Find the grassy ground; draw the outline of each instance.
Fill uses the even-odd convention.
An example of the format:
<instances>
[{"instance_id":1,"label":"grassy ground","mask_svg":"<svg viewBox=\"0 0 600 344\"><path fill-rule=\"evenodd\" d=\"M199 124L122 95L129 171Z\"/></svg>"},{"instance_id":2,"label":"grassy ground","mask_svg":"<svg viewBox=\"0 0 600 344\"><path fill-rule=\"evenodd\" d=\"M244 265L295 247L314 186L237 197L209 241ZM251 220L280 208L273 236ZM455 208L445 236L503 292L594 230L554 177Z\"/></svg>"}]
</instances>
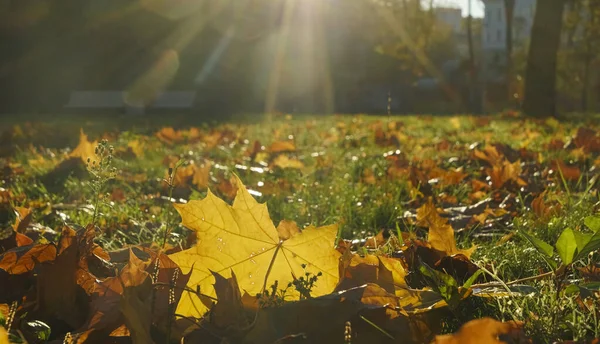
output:
<instances>
[{"instance_id":1,"label":"grassy ground","mask_svg":"<svg viewBox=\"0 0 600 344\"><path fill-rule=\"evenodd\" d=\"M488 272L481 283L509 283L521 279L522 294L502 297L466 299L445 321L445 331L453 331L469 319L488 315L501 320L524 320L527 333L540 343L563 339L579 340L600 337L599 301L597 296L586 299L579 293L566 295L562 286L600 280L598 252L577 261L564 277L568 282L557 284L541 254L517 232L525 232L553 244L566 227L585 231L584 218L597 214L600 208L597 179L600 163L594 137L584 136L579 128L600 130L597 117L579 117L569 120L529 120L510 114L480 117L274 116L248 117L227 123L205 124L193 118L173 117L132 120L64 117L26 123L5 121L3 172L4 203L33 208L33 222L49 228L59 228L64 221L82 226L95 220L104 233L98 241L108 251L134 244L163 245L166 229L173 227L167 240L171 250L189 247L193 241L169 203L169 195L176 200L205 198L208 186L214 193L230 202L233 198L230 178L235 172L259 201L266 202L275 224L284 219L297 222L299 227L340 223L340 238L361 240L382 232L386 238L408 233L424 239L428 230L416 225L416 210L430 199L454 228L459 249L478 245L470 260ZM89 136L90 141L104 139L115 148L110 166L117 168L113 180L91 178L83 162L64 163L79 140L79 127ZM385 242L378 248L358 244L356 250L391 254ZM53 240L53 232L37 228L38 240ZM167 185L170 167L173 172L173 191ZM176 127L173 131L163 129L164 124Z\"/></svg>"}]
</instances>

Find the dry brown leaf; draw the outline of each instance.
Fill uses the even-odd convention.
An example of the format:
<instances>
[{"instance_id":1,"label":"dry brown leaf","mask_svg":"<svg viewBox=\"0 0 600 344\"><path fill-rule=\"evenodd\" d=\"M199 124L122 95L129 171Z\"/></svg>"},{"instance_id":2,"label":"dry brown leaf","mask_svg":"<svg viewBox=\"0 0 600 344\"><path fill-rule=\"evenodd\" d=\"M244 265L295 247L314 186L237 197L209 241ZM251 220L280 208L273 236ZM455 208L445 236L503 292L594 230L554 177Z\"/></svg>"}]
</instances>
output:
<instances>
[{"instance_id":1,"label":"dry brown leaf","mask_svg":"<svg viewBox=\"0 0 600 344\"><path fill-rule=\"evenodd\" d=\"M302 162L294 158L289 158L288 156L284 155L279 155L273 160L272 164L277 167L284 169L288 168L297 169L303 169L305 166Z\"/></svg>"},{"instance_id":2,"label":"dry brown leaf","mask_svg":"<svg viewBox=\"0 0 600 344\"><path fill-rule=\"evenodd\" d=\"M376 184L377 181L372 169L368 168L364 170L362 176L362 182L369 185L373 185Z\"/></svg>"},{"instance_id":3,"label":"dry brown leaf","mask_svg":"<svg viewBox=\"0 0 600 344\"><path fill-rule=\"evenodd\" d=\"M15 207L14 209L17 216L15 223L13 227L15 231L21 233L25 232L25 231L30 223L32 218L32 211L30 208L20 207Z\"/></svg>"},{"instance_id":4,"label":"dry brown leaf","mask_svg":"<svg viewBox=\"0 0 600 344\"><path fill-rule=\"evenodd\" d=\"M296 223L296 222L288 220L282 220L276 228L280 239L283 240L287 240L300 233L301 232Z\"/></svg>"},{"instance_id":5,"label":"dry brown leaf","mask_svg":"<svg viewBox=\"0 0 600 344\"><path fill-rule=\"evenodd\" d=\"M554 204L550 202L546 202L545 197L547 193L547 189L538 196L533 200L531 205L534 212L537 218L542 219L548 219L549 217L557 215L560 211L561 207L558 203Z\"/></svg>"},{"instance_id":6,"label":"dry brown leaf","mask_svg":"<svg viewBox=\"0 0 600 344\"><path fill-rule=\"evenodd\" d=\"M492 187L498 190L502 188L506 183L510 181L514 181L517 185L522 186L526 186L527 184L524 180L520 178L521 170L521 164L519 160L518 160L513 163L511 163L505 159L502 163L496 164L491 168L486 169L488 175L490 176Z\"/></svg>"},{"instance_id":7,"label":"dry brown leaf","mask_svg":"<svg viewBox=\"0 0 600 344\"><path fill-rule=\"evenodd\" d=\"M580 127L577 132L575 137L573 139L574 144L575 142L576 147L581 148L587 153L600 153L600 137L596 131L592 129L584 127Z\"/></svg>"},{"instance_id":8,"label":"dry brown leaf","mask_svg":"<svg viewBox=\"0 0 600 344\"><path fill-rule=\"evenodd\" d=\"M503 155L498 152L495 146L487 145L482 151L475 149L473 152L473 156L478 159L488 162L492 166L496 165L501 163L504 158Z\"/></svg>"},{"instance_id":9,"label":"dry brown leaf","mask_svg":"<svg viewBox=\"0 0 600 344\"><path fill-rule=\"evenodd\" d=\"M489 318L481 318L469 322L462 326L458 333L447 335L437 336L431 344L501 344L506 342L498 337L502 336L506 336L510 338L512 343L531 343L526 338L522 330L522 326L514 322L502 322Z\"/></svg>"},{"instance_id":10,"label":"dry brown leaf","mask_svg":"<svg viewBox=\"0 0 600 344\"><path fill-rule=\"evenodd\" d=\"M443 218L439 215L435 206L430 198L426 204L417 209L417 224L429 228L428 237L428 243L436 250L442 252L447 255L462 254L469 258L475 249L475 246L466 250L462 250L457 248L454 234L454 230L447 220Z\"/></svg>"},{"instance_id":11,"label":"dry brown leaf","mask_svg":"<svg viewBox=\"0 0 600 344\"><path fill-rule=\"evenodd\" d=\"M123 290L119 305L119 310L123 314L124 322L130 332L132 343L137 344L153 343L150 333L152 322L152 292L153 286L151 276L144 270L147 268L146 264L139 259L131 252L128 266L124 269L120 275L120 280Z\"/></svg>"},{"instance_id":12,"label":"dry brown leaf","mask_svg":"<svg viewBox=\"0 0 600 344\"><path fill-rule=\"evenodd\" d=\"M293 141L277 141L273 143L268 147L267 151L271 153L289 152L293 152L296 151L296 147Z\"/></svg>"},{"instance_id":13,"label":"dry brown leaf","mask_svg":"<svg viewBox=\"0 0 600 344\"><path fill-rule=\"evenodd\" d=\"M561 174L565 180L570 181L578 181L581 176L581 170L576 166L568 166L563 162L558 160L554 160L551 164L551 168L554 172L557 178L561 179Z\"/></svg>"},{"instance_id":14,"label":"dry brown leaf","mask_svg":"<svg viewBox=\"0 0 600 344\"><path fill-rule=\"evenodd\" d=\"M405 278L407 274L400 261L382 256L368 255L364 257L353 255L345 255L340 261L339 270L340 282L336 287L336 291L346 290L363 285L367 283L373 283L378 285L387 291L393 294L398 290L404 289L408 288Z\"/></svg>"},{"instance_id":15,"label":"dry brown leaf","mask_svg":"<svg viewBox=\"0 0 600 344\"><path fill-rule=\"evenodd\" d=\"M210 179L210 172L212 165L210 161L206 161L200 166L196 166L196 168L193 175L192 182L196 187L202 190L207 189L209 185Z\"/></svg>"},{"instance_id":16,"label":"dry brown leaf","mask_svg":"<svg viewBox=\"0 0 600 344\"><path fill-rule=\"evenodd\" d=\"M0 268L10 274L15 275L26 273L32 270L34 266L38 263L54 260L56 257L57 249L55 245L49 244L41 244L43 245L28 246L24 246L13 249L0 256Z\"/></svg>"},{"instance_id":17,"label":"dry brown leaf","mask_svg":"<svg viewBox=\"0 0 600 344\"><path fill-rule=\"evenodd\" d=\"M231 277L227 279L217 273L213 272L215 280L214 288L218 301L212 309L210 318L211 324L217 328L230 330L246 328L248 325L248 320L245 315L242 298L235 273L231 272Z\"/></svg>"},{"instance_id":18,"label":"dry brown leaf","mask_svg":"<svg viewBox=\"0 0 600 344\"><path fill-rule=\"evenodd\" d=\"M41 264L37 281L38 291L37 307L41 313L47 316L63 320L73 328L77 328L83 324L87 310L87 295L81 293L83 290L86 294L92 291L96 279L88 272L86 263L82 263L91 253L93 245L93 236L86 235L86 231L94 231L94 226L89 227L78 234L71 228L65 227L62 232L56 259Z\"/></svg>"}]
</instances>

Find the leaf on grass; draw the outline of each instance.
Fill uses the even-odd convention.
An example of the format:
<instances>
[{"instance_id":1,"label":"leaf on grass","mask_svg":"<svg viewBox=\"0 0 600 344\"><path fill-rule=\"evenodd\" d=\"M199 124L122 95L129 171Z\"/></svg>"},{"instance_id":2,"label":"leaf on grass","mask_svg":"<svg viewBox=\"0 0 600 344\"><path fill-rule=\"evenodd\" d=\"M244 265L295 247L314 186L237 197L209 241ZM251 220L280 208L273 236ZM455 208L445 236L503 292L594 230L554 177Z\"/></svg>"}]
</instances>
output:
<instances>
[{"instance_id":1,"label":"leaf on grass","mask_svg":"<svg viewBox=\"0 0 600 344\"><path fill-rule=\"evenodd\" d=\"M119 309L124 318L124 322L130 332L132 343L136 344L153 343L150 333L152 322L152 293L153 285L149 274L145 271L146 265L133 254L130 254L130 261L128 266L122 272L119 278L123 289L122 295L119 304Z\"/></svg>"},{"instance_id":2,"label":"leaf on grass","mask_svg":"<svg viewBox=\"0 0 600 344\"><path fill-rule=\"evenodd\" d=\"M457 248L454 234L454 230L447 220L439 215L435 206L430 198L426 204L417 209L417 225L429 227L428 237L428 241L432 248L447 255L464 254L468 259L477 247L474 246L466 250L462 250Z\"/></svg>"},{"instance_id":3,"label":"leaf on grass","mask_svg":"<svg viewBox=\"0 0 600 344\"><path fill-rule=\"evenodd\" d=\"M529 343L529 341L525 336L522 329L522 325L514 322L502 322L489 318L481 318L469 322L462 326L460 330L454 334L437 336L431 344L501 344L507 342L501 338L510 338L510 343Z\"/></svg>"},{"instance_id":4,"label":"leaf on grass","mask_svg":"<svg viewBox=\"0 0 600 344\"><path fill-rule=\"evenodd\" d=\"M513 181L520 186L526 186L527 182L520 178L521 170L521 164L519 160L518 160L513 163L511 163L505 159L503 162L495 165L491 168L486 169L487 173L491 179L492 187L498 190L502 188L507 182Z\"/></svg>"},{"instance_id":5,"label":"leaf on grass","mask_svg":"<svg viewBox=\"0 0 600 344\"><path fill-rule=\"evenodd\" d=\"M132 313L123 314L121 310L131 306L126 303L135 303L134 299L123 301L125 296L124 291L128 288L134 288L138 287L144 292L143 284L149 281L149 274L144 270L151 264L141 260L134 254L129 251L128 262L119 273L118 276L106 278L105 280L97 282L89 304L90 310L87 318L84 324L77 329L74 333L83 333L99 335L104 337L126 323L124 317ZM145 323L138 319L131 319L132 328L134 323L138 324ZM127 297L134 297L135 293L133 290ZM147 300L146 303L151 306L151 300ZM126 312L133 312L135 311L127 308ZM134 331L130 327L129 331ZM150 316L151 312L146 313Z\"/></svg>"},{"instance_id":6,"label":"leaf on grass","mask_svg":"<svg viewBox=\"0 0 600 344\"><path fill-rule=\"evenodd\" d=\"M557 178L563 178L568 181L578 181L581 176L581 170L576 166L570 166L559 160L553 160L550 166L553 171L554 171Z\"/></svg>"},{"instance_id":7,"label":"leaf on grass","mask_svg":"<svg viewBox=\"0 0 600 344\"><path fill-rule=\"evenodd\" d=\"M284 155L279 155L273 160L272 165L284 169L288 168L295 169L303 169L305 166L302 162L294 158L289 158L288 156Z\"/></svg>"},{"instance_id":8,"label":"leaf on grass","mask_svg":"<svg viewBox=\"0 0 600 344\"><path fill-rule=\"evenodd\" d=\"M0 269L1 269L12 275L16 275L26 273L32 270L37 263L53 260L56 258L57 249L55 245L49 244L42 244L40 245L32 245L19 247L6 252L0 256Z\"/></svg>"},{"instance_id":9,"label":"leaf on grass","mask_svg":"<svg viewBox=\"0 0 600 344\"><path fill-rule=\"evenodd\" d=\"M63 229L56 259L41 264L37 281L38 291L37 307L43 315L63 320L73 328L81 326L84 320L88 305L87 294L92 292L95 279L87 269L87 263L83 263L92 252L93 245L93 236L87 235L88 231L95 231L92 225L78 233L67 226Z\"/></svg>"},{"instance_id":10,"label":"leaf on grass","mask_svg":"<svg viewBox=\"0 0 600 344\"><path fill-rule=\"evenodd\" d=\"M580 127L577 132L576 135L573 139L573 143L575 143L576 147L581 148L587 153L600 153L600 137L596 131L590 128Z\"/></svg>"},{"instance_id":11,"label":"leaf on grass","mask_svg":"<svg viewBox=\"0 0 600 344\"><path fill-rule=\"evenodd\" d=\"M217 273L212 272L215 279L214 288L218 301L211 310L211 315L210 320L213 326L223 329L236 329L248 327L248 319L246 318L242 298L235 273L231 272L231 277L227 279Z\"/></svg>"},{"instance_id":12,"label":"leaf on grass","mask_svg":"<svg viewBox=\"0 0 600 344\"><path fill-rule=\"evenodd\" d=\"M345 290L360 286L369 283L377 284L390 293L394 293L398 289L404 289L408 288L405 278L407 274L400 261L381 256L369 255L363 257L356 255L346 256L340 261L340 282L335 290Z\"/></svg>"},{"instance_id":13,"label":"leaf on grass","mask_svg":"<svg viewBox=\"0 0 600 344\"><path fill-rule=\"evenodd\" d=\"M16 220L14 224L13 225L13 229L17 232L21 233L25 232L25 231L30 223L32 218L32 211L30 208L20 207L15 207Z\"/></svg>"},{"instance_id":14,"label":"leaf on grass","mask_svg":"<svg viewBox=\"0 0 600 344\"><path fill-rule=\"evenodd\" d=\"M210 179L210 171L212 166L210 161L206 161L200 166L196 166L192 179L192 183L201 190L207 189L209 185Z\"/></svg>"},{"instance_id":15,"label":"leaf on grass","mask_svg":"<svg viewBox=\"0 0 600 344\"><path fill-rule=\"evenodd\" d=\"M553 203L545 201L545 197L548 191L543 191L540 195L533 200L531 205L534 212L537 218L542 219L547 219L553 216L557 216L560 211L561 207L557 202Z\"/></svg>"},{"instance_id":16,"label":"leaf on grass","mask_svg":"<svg viewBox=\"0 0 600 344\"><path fill-rule=\"evenodd\" d=\"M87 164L87 159L90 158L90 163L97 160L96 159L95 149L97 145L97 141L90 142L87 135L83 131L81 128L80 133L80 137L78 146L69 154L69 158L80 158L84 164Z\"/></svg>"},{"instance_id":17,"label":"leaf on grass","mask_svg":"<svg viewBox=\"0 0 600 344\"><path fill-rule=\"evenodd\" d=\"M266 204L258 203L249 193L241 181L237 179L238 191L232 207L209 191L206 198L175 205L182 218L183 225L195 231L197 236L197 245L190 249L170 255L171 259L185 271L193 270L188 286L194 290L199 286L201 293L215 297L213 285L214 278L212 271L217 272L227 278L231 271L235 272L240 287L252 295L262 292L263 285L270 286L277 280L281 286L306 273L302 266L306 264L306 271L316 274L323 272L313 290L313 296L323 295L331 292L338 281L338 260L340 253L333 248L338 229L335 225L316 228L311 226L287 240L280 241L279 235L269 216ZM178 314L200 317L207 309L195 294L185 293L177 309Z\"/></svg>"},{"instance_id":18,"label":"leaf on grass","mask_svg":"<svg viewBox=\"0 0 600 344\"><path fill-rule=\"evenodd\" d=\"M292 152L296 150L296 149L295 145L293 141L275 141L277 142L273 142L268 148L267 151L271 153L290 152Z\"/></svg>"},{"instance_id":19,"label":"leaf on grass","mask_svg":"<svg viewBox=\"0 0 600 344\"><path fill-rule=\"evenodd\" d=\"M33 244L33 240L24 234L23 234L31 221L31 208L15 207L14 209L16 216L16 220L12 227L7 227L0 231L0 254L1 254L16 247L28 246Z\"/></svg>"}]
</instances>

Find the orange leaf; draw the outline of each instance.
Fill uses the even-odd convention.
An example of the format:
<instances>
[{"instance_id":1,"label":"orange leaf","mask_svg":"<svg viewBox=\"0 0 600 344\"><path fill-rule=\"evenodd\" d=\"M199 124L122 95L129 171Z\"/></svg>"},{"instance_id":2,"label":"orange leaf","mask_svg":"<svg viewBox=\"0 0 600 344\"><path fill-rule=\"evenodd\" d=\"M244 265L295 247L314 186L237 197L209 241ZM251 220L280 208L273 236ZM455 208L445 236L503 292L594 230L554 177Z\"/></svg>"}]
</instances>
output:
<instances>
[{"instance_id":1,"label":"orange leaf","mask_svg":"<svg viewBox=\"0 0 600 344\"><path fill-rule=\"evenodd\" d=\"M509 322L503 323L490 318L484 318L471 321L462 326L458 333L447 335L437 336L432 344L501 344L506 342L499 339L499 336L511 337L511 343L531 343L526 338L521 328L521 325L514 322Z\"/></svg>"},{"instance_id":2,"label":"orange leaf","mask_svg":"<svg viewBox=\"0 0 600 344\"><path fill-rule=\"evenodd\" d=\"M417 209L417 225L427 227L429 228L428 237L428 241L432 248L447 255L462 254L469 258L475 248L475 246L467 250L461 250L457 248L454 234L454 230L450 224L448 224L447 219L440 217L430 197L427 203Z\"/></svg>"},{"instance_id":3,"label":"orange leaf","mask_svg":"<svg viewBox=\"0 0 600 344\"><path fill-rule=\"evenodd\" d=\"M272 153L287 152L292 152L296 150L296 148L294 142L290 141L276 141L271 144L268 148L268 152Z\"/></svg>"},{"instance_id":4,"label":"orange leaf","mask_svg":"<svg viewBox=\"0 0 600 344\"><path fill-rule=\"evenodd\" d=\"M96 158L95 149L97 145L97 141L89 142L88 137L81 128L80 134L80 138L78 146L69 154L69 157L77 157L81 159L86 165L89 157L90 162L97 161Z\"/></svg>"}]
</instances>

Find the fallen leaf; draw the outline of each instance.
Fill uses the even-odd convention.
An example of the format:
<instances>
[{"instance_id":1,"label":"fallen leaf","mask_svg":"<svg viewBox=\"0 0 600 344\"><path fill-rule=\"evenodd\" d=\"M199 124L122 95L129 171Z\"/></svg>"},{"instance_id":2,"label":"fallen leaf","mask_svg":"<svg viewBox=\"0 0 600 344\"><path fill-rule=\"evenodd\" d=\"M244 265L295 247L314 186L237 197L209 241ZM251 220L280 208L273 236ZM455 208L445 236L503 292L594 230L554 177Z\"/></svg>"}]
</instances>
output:
<instances>
[{"instance_id":1,"label":"fallen leaf","mask_svg":"<svg viewBox=\"0 0 600 344\"><path fill-rule=\"evenodd\" d=\"M436 250L442 252L447 255L462 254L469 258L475 249L475 246L466 250L462 250L457 248L454 234L454 230L447 220L443 218L439 215L435 206L430 198L426 204L417 209L417 225L429 227L428 238L428 243Z\"/></svg>"},{"instance_id":2,"label":"fallen leaf","mask_svg":"<svg viewBox=\"0 0 600 344\"><path fill-rule=\"evenodd\" d=\"M547 219L553 216L555 216L559 213L561 208L560 204L556 203L547 202L545 199L546 193L547 195L547 190L545 190L533 200L531 205L534 213L538 219Z\"/></svg>"},{"instance_id":3,"label":"fallen leaf","mask_svg":"<svg viewBox=\"0 0 600 344\"><path fill-rule=\"evenodd\" d=\"M8 332L6 330L3 326L0 326L0 344L10 344L8 336Z\"/></svg>"},{"instance_id":4,"label":"fallen leaf","mask_svg":"<svg viewBox=\"0 0 600 344\"><path fill-rule=\"evenodd\" d=\"M267 151L271 153L290 152L296 151L296 149L295 145L293 141L277 141L273 143L268 147Z\"/></svg>"},{"instance_id":5,"label":"fallen leaf","mask_svg":"<svg viewBox=\"0 0 600 344\"><path fill-rule=\"evenodd\" d=\"M141 141L137 139L134 139L127 142L127 145L135 155L136 157L140 158L144 156L145 154L146 148L142 142L143 141Z\"/></svg>"},{"instance_id":6,"label":"fallen leaf","mask_svg":"<svg viewBox=\"0 0 600 344\"><path fill-rule=\"evenodd\" d=\"M89 142L88 137L81 128L80 135L79 144L69 155L70 158L80 158L84 164L88 164L88 158L90 159L89 163L97 162L96 154L95 153L95 149L97 145L97 141Z\"/></svg>"},{"instance_id":7,"label":"fallen leaf","mask_svg":"<svg viewBox=\"0 0 600 344\"><path fill-rule=\"evenodd\" d=\"M596 131L592 129L584 127L580 127L577 132L573 140L576 147L581 148L587 153L600 153L600 137Z\"/></svg>"},{"instance_id":8,"label":"fallen leaf","mask_svg":"<svg viewBox=\"0 0 600 344\"><path fill-rule=\"evenodd\" d=\"M250 195L241 181L237 179L238 191L232 207L209 191L207 197L202 200L193 200L185 204L174 205L182 218L183 225L195 231L197 236L197 245L193 248L170 255L171 259L185 271L193 270L188 286L194 290L199 287L201 292L211 296L215 296L212 286L214 279L212 271L217 272L227 278L231 270L236 274L240 287L251 294L257 294L277 280L280 285L284 285L296 278L304 275L305 271L322 274L312 292L314 296L323 295L332 291L338 280L338 262L339 252L333 248L337 232L337 226L311 227L285 241L281 241L278 233L270 218L265 204L260 204ZM207 309L195 294L187 293L178 304L177 313L190 316L200 317ZM306 270L301 266L306 265Z\"/></svg>"},{"instance_id":9,"label":"fallen leaf","mask_svg":"<svg viewBox=\"0 0 600 344\"><path fill-rule=\"evenodd\" d=\"M217 328L231 331L248 327L248 319L246 318L242 298L235 273L231 272L231 277L227 279L218 274L213 272L215 280L214 288L218 301L211 310L210 320L211 324Z\"/></svg>"},{"instance_id":10,"label":"fallen leaf","mask_svg":"<svg viewBox=\"0 0 600 344\"><path fill-rule=\"evenodd\" d=\"M78 328L85 320L88 309L87 295L92 293L95 278L87 269L87 264L82 262L91 254L93 243L93 236L85 234L89 231L94 231L94 227L90 226L77 233L67 226L63 229L56 259L41 264L37 281L38 295L36 307L43 317L55 318L63 320L73 328Z\"/></svg>"},{"instance_id":11,"label":"fallen leaf","mask_svg":"<svg viewBox=\"0 0 600 344\"><path fill-rule=\"evenodd\" d=\"M555 173L556 177L560 179L560 178L564 177L565 180L572 181L578 181L581 176L581 170L576 166L568 166L563 162L558 160L554 160L551 164L551 168Z\"/></svg>"},{"instance_id":12,"label":"fallen leaf","mask_svg":"<svg viewBox=\"0 0 600 344\"><path fill-rule=\"evenodd\" d=\"M14 209L17 216L15 223L13 226L15 232L24 233L31 221L32 217L32 211L30 208L20 207L15 207Z\"/></svg>"},{"instance_id":13,"label":"fallen leaf","mask_svg":"<svg viewBox=\"0 0 600 344\"><path fill-rule=\"evenodd\" d=\"M198 188L202 190L207 189L209 185L210 179L210 172L212 165L209 161L205 161L200 167L196 166L192 179L192 183Z\"/></svg>"},{"instance_id":14,"label":"fallen leaf","mask_svg":"<svg viewBox=\"0 0 600 344\"><path fill-rule=\"evenodd\" d=\"M283 240L287 240L296 235L300 233L300 230L297 225L296 222L287 220L282 220L276 228L280 239Z\"/></svg>"},{"instance_id":15,"label":"fallen leaf","mask_svg":"<svg viewBox=\"0 0 600 344\"><path fill-rule=\"evenodd\" d=\"M152 322L152 295L153 285L149 274L145 271L146 265L133 254L130 254L130 261L126 271L121 273L120 280L123 289L122 296L119 303L119 310L123 314L124 322L130 332L132 343L137 344L154 343L150 333Z\"/></svg>"},{"instance_id":16,"label":"fallen leaf","mask_svg":"<svg viewBox=\"0 0 600 344\"><path fill-rule=\"evenodd\" d=\"M458 333L447 335L437 336L431 344L501 344L507 342L499 337L507 337L511 339L511 343L530 343L523 333L522 326L514 322L502 322L489 318L481 318L469 322L462 326Z\"/></svg>"},{"instance_id":17,"label":"fallen leaf","mask_svg":"<svg viewBox=\"0 0 600 344\"><path fill-rule=\"evenodd\" d=\"M296 169L302 169L306 166L300 161L294 158L289 158L288 156L284 155L278 155L273 161L272 163L273 165L283 169L289 168Z\"/></svg>"},{"instance_id":18,"label":"fallen leaf","mask_svg":"<svg viewBox=\"0 0 600 344\"><path fill-rule=\"evenodd\" d=\"M492 187L498 190L502 188L506 183L510 181L514 181L517 185L522 186L526 186L527 184L524 180L520 178L521 170L521 164L519 160L518 160L513 163L511 163L505 159L502 163L495 164L492 168L485 169L490 177L492 183Z\"/></svg>"},{"instance_id":19,"label":"fallen leaf","mask_svg":"<svg viewBox=\"0 0 600 344\"><path fill-rule=\"evenodd\" d=\"M51 244L42 244L40 245L32 245L19 247L6 252L0 256L0 268L10 274L15 275L22 274L31 271L36 264L48 261L55 260L57 249L55 245Z\"/></svg>"},{"instance_id":20,"label":"fallen leaf","mask_svg":"<svg viewBox=\"0 0 600 344\"><path fill-rule=\"evenodd\" d=\"M356 255L351 255L340 260L340 281L335 290L346 290L369 283L373 283L378 285L390 293L395 293L397 289L404 289L408 288L405 279L407 273L399 261L381 256L369 255L363 257Z\"/></svg>"}]
</instances>

